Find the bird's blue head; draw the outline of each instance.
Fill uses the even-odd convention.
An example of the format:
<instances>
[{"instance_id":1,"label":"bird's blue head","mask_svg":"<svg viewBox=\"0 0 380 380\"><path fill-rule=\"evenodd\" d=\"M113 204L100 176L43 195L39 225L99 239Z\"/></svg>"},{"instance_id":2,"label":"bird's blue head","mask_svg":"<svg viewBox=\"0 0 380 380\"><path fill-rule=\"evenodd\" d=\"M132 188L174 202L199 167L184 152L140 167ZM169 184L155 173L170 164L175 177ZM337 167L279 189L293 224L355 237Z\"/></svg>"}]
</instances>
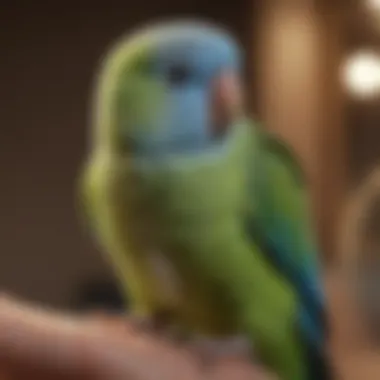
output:
<instances>
[{"instance_id":1,"label":"bird's blue head","mask_svg":"<svg viewBox=\"0 0 380 380\"><path fill-rule=\"evenodd\" d=\"M178 155L199 153L217 148L226 141L235 123L242 114L242 109L239 79L241 60L239 48L229 34L213 26L195 22L176 22L174 23L151 27L122 43L118 49L119 63L118 79L115 83L117 98L117 123L118 138L122 146L138 156L158 158L170 154Z\"/></svg>"}]
</instances>

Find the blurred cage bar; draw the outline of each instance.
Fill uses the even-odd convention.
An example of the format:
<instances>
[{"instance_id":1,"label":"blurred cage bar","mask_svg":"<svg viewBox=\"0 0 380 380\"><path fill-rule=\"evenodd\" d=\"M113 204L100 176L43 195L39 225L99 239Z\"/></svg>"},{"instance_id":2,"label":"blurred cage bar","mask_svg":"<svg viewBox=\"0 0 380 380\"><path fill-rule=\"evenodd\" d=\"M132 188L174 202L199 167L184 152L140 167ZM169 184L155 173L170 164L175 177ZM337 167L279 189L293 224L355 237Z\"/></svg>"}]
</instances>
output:
<instances>
[{"instance_id":1,"label":"blurred cage bar","mask_svg":"<svg viewBox=\"0 0 380 380\"><path fill-rule=\"evenodd\" d=\"M344 50L348 1L262 1L259 11L260 17L254 31L256 39L256 49L252 53L259 63L253 76L257 81L257 114L266 126L287 140L293 147L301 159L309 180L313 194L314 213L325 260L332 259L336 251L337 225L346 188L346 150L344 126L344 99L339 80L339 69Z\"/></svg>"},{"instance_id":2,"label":"blurred cage bar","mask_svg":"<svg viewBox=\"0 0 380 380\"><path fill-rule=\"evenodd\" d=\"M378 87L373 95L359 100L354 97L348 97L347 102L346 122L347 138L348 165L350 173L348 187L350 192L354 192L370 174L380 163L380 102ZM376 0L364 0L355 2L350 16L347 37L347 54L364 51L375 54L379 60L380 46L380 1ZM379 75L368 66L366 75L373 76ZM371 79L376 83L376 78ZM380 61L375 64L380 65Z\"/></svg>"},{"instance_id":3,"label":"blurred cage bar","mask_svg":"<svg viewBox=\"0 0 380 380\"><path fill-rule=\"evenodd\" d=\"M380 166L368 175L355 190L348 203L344 214L345 218L342 224L339 261L341 272L356 305L359 315L363 322L364 332L370 342L380 344L380 303L379 299L380 277L380 236L379 232L380 220Z\"/></svg>"}]
</instances>

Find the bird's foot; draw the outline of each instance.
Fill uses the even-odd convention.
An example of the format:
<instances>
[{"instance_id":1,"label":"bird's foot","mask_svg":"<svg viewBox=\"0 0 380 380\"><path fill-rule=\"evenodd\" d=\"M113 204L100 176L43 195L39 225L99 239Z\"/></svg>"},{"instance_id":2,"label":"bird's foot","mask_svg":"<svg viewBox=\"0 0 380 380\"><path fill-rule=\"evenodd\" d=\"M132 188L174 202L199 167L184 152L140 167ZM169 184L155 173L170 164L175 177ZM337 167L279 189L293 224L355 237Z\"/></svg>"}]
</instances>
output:
<instances>
[{"instance_id":1,"label":"bird's foot","mask_svg":"<svg viewBox=\"0 0 380 380\"><path fill-rule=\"evenodd\" d=\"M172 324L166 328L165 334L168 340L173 343L180 346L187 345L190 341L191 343L191 332L182 326L176 324Z\"/></svg>"},{"instance_id":2,"label":"bird's foot","mask_svg":"<svg viewBox=\"0 0 380 380\"><path fill-rule=\"evenodd\" d=\"M150 334L156 334L160 335L164 333L168 327L169 323L166 313L157 313L152 315L142 314L133 314L129 317L129 321L133 328L140 331Z\"/></svg>"},{"instance_id":3,"label":"bird's foot","mask_svg":"<svg viewBox=\"0 0 380 380\"><path fill-rule=\"evenodd\" d=\"M214 339L210 338L198 338L193 341L191 345L191 349L200 360L202 366L208 367L221 359L227 360L246 359L252 358L252 347L248 339L242 336L232 336L230 337Z\"/></svg>"}]
</instances>

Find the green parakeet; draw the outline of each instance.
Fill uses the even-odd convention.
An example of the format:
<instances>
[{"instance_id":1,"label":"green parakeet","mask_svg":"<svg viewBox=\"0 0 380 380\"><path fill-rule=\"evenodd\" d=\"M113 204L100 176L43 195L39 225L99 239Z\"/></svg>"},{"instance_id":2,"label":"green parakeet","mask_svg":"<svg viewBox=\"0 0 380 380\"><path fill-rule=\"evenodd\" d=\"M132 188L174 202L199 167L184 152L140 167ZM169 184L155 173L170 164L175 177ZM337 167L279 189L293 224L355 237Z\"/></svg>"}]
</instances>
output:
<instances>
[{"instance_id":1,"label":"green parakeet","mask_svg":"<svg viewBox=\"0 0 380 380\"><path fill-rule=\"evenodd\" d=\"M122 284L132 303L132 313L141 317L153 317L166 312L176 323L213 338L241 333L252 341L258 356L284 380L327 380L327 374L322 371L324 338L323 305L319 283L315 244L312 237L303 176L292 154L283 144L245 118L239 85L241 50L227 33L213 26L195 22L173 22L149 27L119 41L106 58L97 82L90 150L84 176L84 201L87 214L101 245L109 255Z\"/></svg>"}]
</instances>

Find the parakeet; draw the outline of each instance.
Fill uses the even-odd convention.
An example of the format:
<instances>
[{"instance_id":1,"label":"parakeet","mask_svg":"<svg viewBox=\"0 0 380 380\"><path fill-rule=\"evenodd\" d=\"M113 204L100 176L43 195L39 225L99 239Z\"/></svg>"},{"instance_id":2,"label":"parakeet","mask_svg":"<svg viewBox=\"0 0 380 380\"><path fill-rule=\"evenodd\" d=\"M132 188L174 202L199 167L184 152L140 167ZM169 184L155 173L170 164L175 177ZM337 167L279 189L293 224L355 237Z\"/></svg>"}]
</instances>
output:
<instances>
[{"instance_id":1,"label":"parakeet","mask_svg":"<svg viewBox=\"0 0 380 380\"><path fill-rule=\"evenodd\" d=\"M105 58L97 82L90 139L90 152L84 171L82 192L86 213L102 247L107 252L131 301L133 315L147 318L168 314L173 322L210 337L226 336L241 333L250 339L258 356L284 380L326 380L323 351L325 331L323 320L324 303L319 282L316 249L310 224L303 175L290 150L277 139L245 117L239 78L243 61L241 49L229 34L216 26L196 21L175 21L148 27L120 40Z\"/></svg>"}]
</instances>

